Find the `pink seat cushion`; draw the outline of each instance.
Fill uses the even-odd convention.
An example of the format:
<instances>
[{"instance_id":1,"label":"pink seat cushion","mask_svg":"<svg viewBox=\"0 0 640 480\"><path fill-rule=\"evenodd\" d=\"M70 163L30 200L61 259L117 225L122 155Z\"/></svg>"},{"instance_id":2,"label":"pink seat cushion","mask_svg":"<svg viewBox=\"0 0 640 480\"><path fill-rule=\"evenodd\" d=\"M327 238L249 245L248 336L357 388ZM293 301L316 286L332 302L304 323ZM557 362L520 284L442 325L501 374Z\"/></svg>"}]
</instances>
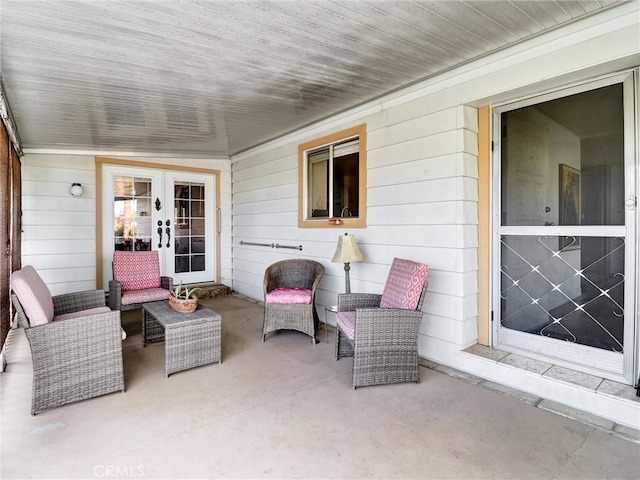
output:
<instances>
[{"instance_id":1,"label":"pink seat cushion","mask_svg":"<svg viewBox=\"0 0 640 480\"><path fill-rule=\"evenodd\" d=\"M115 251L113 258L113 279L121 283L123 291L128 290L141 290L160 287L161 283L158 254L158 251Z\"/></svg>"},{"instance_id":2,"label":"pink seat cushion","mask_svg":"<svg viewBox=\"0 0 640 480\"><path fill-rule=\"evenodd\" d=\"M122 292L121 303L123 305L129 305L163 300L167 300L170 294L168 290L160 288L151 288L147 289L141 290L124 291Z\"/></svg>"},{"instance_id":3,"label":"pink seat cushion","mask_svg":"<svg viewBox=\"0 0 640 480\"><path fill-rule=\"evenodd\" d=\"M53 300L49 289L32 266L28 265L21 269L12 273L10 282L12 289L18 298L29 321L30 326L43 325L53 320L54 312Z\"/></svg>"},{"instance_id":4,"label":"pink seat cushion","mask_svg":"<svg viewBox=\"0 0 640 480\"><path fill-rule=\"evenodd\" d=\"M53 319L53 321L60 321L68 319L76 318L85 316L111 312L111 308L105 306L103 307L97 307L93 308L65 314L56 316ZM122 340L126 340L126 332L121 327L121 336Z\"/></svg>"},{"instance_id":5,"label":"pink seat cushion","mask_svg":"<svg viewBox=\"0 0 640 480\"><path fill-rule=\"evenodd\" d=\"M355 311L350 311L346 312L338 312L336 318L337 324L341 330L350 340L354 340L355 333L356 313Z\"/></svg>"},{"instance_id":6,"label":"pink seat cushion","mask_svg":"<svg viewBox=\"0 0 640 480\"><path fill-rule=\"evenodd\" d=\"M381 299L380 308L396 308L414 310L417 308L421 293L425 283L429 269L426 265L408 260L394 258Z\"/></svg>"},{"instance_id":7,"label":"pink seat cushion","mask_svg":"<svg viewBox=\"0 0 640 480\"><path fill-rule=\"evenodd\" d=\"M278 288L277 288L266 294L265 302L269 304L310 304L312 299L312 291L308 289Z\"/></svg>"}]
</instances>

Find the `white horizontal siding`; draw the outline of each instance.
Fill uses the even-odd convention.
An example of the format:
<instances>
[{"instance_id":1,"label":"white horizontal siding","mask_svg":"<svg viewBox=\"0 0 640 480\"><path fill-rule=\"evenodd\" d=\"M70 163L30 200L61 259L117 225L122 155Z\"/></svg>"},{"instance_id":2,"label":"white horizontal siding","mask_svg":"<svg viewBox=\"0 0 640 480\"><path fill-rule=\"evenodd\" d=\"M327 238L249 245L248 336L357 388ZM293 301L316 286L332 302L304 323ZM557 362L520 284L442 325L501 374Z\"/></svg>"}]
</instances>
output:
<instances>
[{"instance_id":1,"label":"white horizontal siding","mask_svg":"<svg viewBox=\"0 0 640 480\"><path fill-rule=\"evenodd\" d=\"M393 184L414 182L417 177L423 180L437 180L462 176L477 178L478 173L477 166L477 156L464 153L455 153L436 157L430 157L409 162L399 165L390 164L374 168L371 161L368 161L367 183L369 188Z\"/></svg>"},{"instance_id":2,"label":"white horizontal siding","mask_svg":"<svg viewBox=\"0 0 640 480\"><path fill-rule=\"evenodd\" d=\"M255 190L243 191L234 191L233 196L233 205L234 209L240 205L251 203L261 203L265 201L279 199L294 199L297 203L297 180L296 183L287 185L263 187Z\"/></svg>"},{"instance_id":3,"label":"white horizontal siding","mask_svg":"<svg viewBox=\"0 0 640 480\"><path fill-rule=\"evenodd\" d=\"M95 261L95 253L76 253L73 255L62 253L61 254L47 255L22 255L22 261L23 265L31 265L38 271L53 270L65 268L83 268ZM50 275L46 273L43 275Z\"/></svg>"},{"instance_id":4,"label":"white horizontal siding","mask_svg":"<svg viewBox=\"0 0 640 480\"><path fill-rule=\"evenodd\" d=\"M265 183L272 187L290 184L293 182L297 182L297 161L293 166L289 166L289 169L277 171L277 173L270 172L272 173L259 174L259 176L255 178L236 181L234 176L233 189L234 193L244 192L262 188L264 187Z\"/></svg>"},{"instance_id":5,"label":"white horizontal siding","mask_svg":"<svg viewBox=\"0 0 640 480\"><path fill-rule=\"evenodd\" d=\"M458 128L458 122L459 108L455 107L408 119L393 125L388 124L382 125L380 129L372 131L367 137L367 146L370 151L398 144L404 144L411 141L424 138L425 132L429 132L432 136L443 133L450 132L455 134Z\"/></svg>"},{"instance_id":6,"label":"white horizontal siding","mask_svg":"<svg viewBox=\"0 0 640 480\"><path fill-rule=\"evenodd\" d=\"M369 226L384 225L405 225L424 224L425 219L429 219L432 225L448 225L453 221L460 222L460 224L477 224L477 203L470 201L443 201L425 204L407 203L409 204L399 206L395 205L377 206L369 207L367 211L367 222Z\"/></svg>"},{"instance_id":7,"label":"white horizontal siding","mask_svg":"<svg viewBox=\"0 0 640 480\"><path fill-rule=\"evenodd\" d=\"M96 210L95 158L87 155L28 154L22 160L22 221L23 225L22 242L22 265L34 265L53 294L96 289ZM132 158L136 161L214 169L220 170L221 226L221 282L232 287L232 248L231 169L229 160ZM74 197L69 194L71 183L82 183L85 193L80 197Z\"/></svg>"},{"instance_id":8,"label":"white horizontal siding","mask_svg":"<svg viewBox=\"0 0 640 480\"><path fill-rule=\"evenodd\" d=\"M241 234L242 230L238 227L249 226L253 226L257 221L264 225L269 225L269 229L277 228L283 226L285 227L297 221L297 212L293 211L282 211L278 212L257 213L241 215L237 214L234 215L234 223L237 234Z\"/></svg>"},{"instance_id":9,"label":"white horizontal siding","mask_svg":"<svg viewBox=\"0 0 640 480\"><path fill-rule=\"evenodd\" d=\"M477 201L477 179L466 177L456 177L443 179L420 181L416 179L409 183L367 188L367 205L371 206L392 204L399 205L413 203L422 203L448 201Z\"/></svg>"},{"instance_id":10,"label":"white horizontal siding","mask_svg":"<svg viewBox=\"0 0 640 480\"><path fill-rule=\"evenodd\" d=\"M244 180L250 180L263 175L267 175L271 174L275 171L282 171L290 169L293 161L297 160L297 152L287 152L286 156L267 161L260 162L250 166L246 166L242 169L234 172L233 176L234 180L234 190L240 186Z\"/></svg>"},{"instance_id":11,"label":"white horizontal siding","mask_svg":"<svg viewBox=\"0 0 640 480\"><path fill-rule=\"evenodd\" d=\"M73 229L76 227L95 228L95 208L91 211L79 211L75 212L71 210L66 211L58 210L52 210L58 203L51 197L42 197L27 199L24 197L23 214L23 229L27 234L27 238L30 236L28 231L31 226L55 226L64 228L66 230L65 237L73 236ZM52 231L38 239L53 239ZM29 210L28 207L37 203L37 209Z\"/></svg>"},{"instance_id":12,"label":"white horizontal siding","mask_svg":"<svg viewBox=\"0 0 640 480\"><path fill-rule=\"evenodd\" d=\"M92 156L27 155L22 160L22 264L34 266L54 295L74 291L94 289L96 272L95 259L95 183L94 160ZM72 183L81 183L85 193L80 197L73 197L68 193Z\"/></svg>"},{"instance_id":13,"label":"white horizontal siding","mask_svg":"<svg viewBox=\"0 0 640 480\"><path fill-rule=\"evenodd\" d=\"M402 143L396 143L373 150L368 150L367 157L367 164L368 168L374 168L387 165L395 165L397 161L400 164L413 161L443 156L454 153L465 152L477 154L477 144L474 149L469 143L478 141L473 137L473 132L449 131L447 132L437 133Z\"/></svg>"},{"instance_id":14,"label":"white horizontal siding","mask_svg":"<svg viewBox=\"0 0 640 480\"><path fill-rule=\"evenodd\" d=\"M237 203L233 206L234 218L235 223L244 215L248 215L270 213L276 213L285 211L292 206L291 198L278 198L276 199L270 199L258 202Z\"/></svg>"}]
</instances>

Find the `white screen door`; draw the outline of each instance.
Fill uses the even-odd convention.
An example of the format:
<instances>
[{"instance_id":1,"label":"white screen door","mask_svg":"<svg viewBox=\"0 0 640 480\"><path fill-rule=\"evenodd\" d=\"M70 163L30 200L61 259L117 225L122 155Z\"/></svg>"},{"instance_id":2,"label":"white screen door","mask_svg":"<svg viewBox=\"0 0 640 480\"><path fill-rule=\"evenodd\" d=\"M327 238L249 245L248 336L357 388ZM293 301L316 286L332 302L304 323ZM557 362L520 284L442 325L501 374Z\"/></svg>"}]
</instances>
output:
<instances>
[{"instance_id":1,"label":"white screen door","mask_svg":"<svg viewBox=\"0 0 640 480\"><path fill-rule=\"evenodd\" d=\"M504 106L494 111L494 185L500 186L494 190L494 320L493 345L499 348L630 384L636 380L635 359L635 277L637 261L636 218L637 169L635 127L633 112L633 75L626 74Z\"/></svg>"},{"instance_id":2,"label":"white screen door","mask_svg":"<svg viewBox=\"0 0 640 480\"><path fill-rule=\"evenodd\" d=\"M103 287L112 277L111 261L115 250L157 250L159 254L161 273L174 279L175 283L182 282L186 284L212 281L216 281L215 184L213 175L187 172L130 167L115 165L102 165L102 217Z\"/></svg>"}]
</instances>

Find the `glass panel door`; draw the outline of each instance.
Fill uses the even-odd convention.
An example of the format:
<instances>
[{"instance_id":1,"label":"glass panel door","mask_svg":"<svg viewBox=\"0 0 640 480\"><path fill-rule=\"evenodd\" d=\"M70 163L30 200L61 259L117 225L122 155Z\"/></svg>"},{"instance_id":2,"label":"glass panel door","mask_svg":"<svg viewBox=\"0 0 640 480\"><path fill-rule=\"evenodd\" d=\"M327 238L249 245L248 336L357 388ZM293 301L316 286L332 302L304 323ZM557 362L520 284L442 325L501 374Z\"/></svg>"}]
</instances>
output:
<instances>
[{"instance_id":1,"label":"glass panel door","mask_svg":"<svg viewBox=\"0 0 640 480\"><path fill-rule=\"evenodd\" d=\"M112 267L113 251L118 250L132 251L153 250L162 251L163 246L156 226L158 222L163 222L163 173L159 170L138 168L115 165L102 165L102 196L101 200L102 228L102 286L106 289L113 272ZM164 257L160 253L160 270L164 271Z\"/></svg>"},{"instance_id":2,"label":"glass panel door","mask_svg":"<svg viewBox=\"0 0 640 480\"><path fill-rule=\"evenodd\" d=\"M204 183L176 182L174 186L174 197L175 239L175 273L198 272L205 270L206 247L205 240L205 211L204 204L205 192Z\"/></svg>"},{"instance_id":3,"label":"glass panel door","mask_svg":"<svg viewBox=\"0 0 640 480\"><path fill-rule=\"evenodd\" d=\"M206 175L177 172L167 172L165 176L165 189L171 197L170 203L173 207L173 239L170 247L165 253L168 270L176 282L192 283L210 280L214 278L215 256L215 218L213 206L215 201L213 178Z\"/></svg>"},{"instance_id":4,"label":"glass panel door","mask_svg":"<svg viewBox=\"0 0 640 480\"><path fill-rule=\"evenodd\" d=\"M112 277L111 261L115 250L158 250L161 274L173 277L175 283L182 282L186 284L212 281L216 281L215 190L214 176L206 174L130 167L115 165L102 165L102 232L102 255L103 287Z\"/></svg>"},{"instance_id":5,"label":"glass panel door","mask_svg":"<svg viewBox=\"0 0 640 480\"><path fill-rule=\"evenodd\" d=\"M635 317L633 313L636 257L634 205L627 205L626 199L635 195L635 157L624 152L633 151L634 137L627 112L633 107L625 101L625 89L632 88L631 81L620 78L545 96L498 109L494 121L500 136L497 140L496 175L499 186L495 266L494 311L499 310L499 319L494 330L494 346L620 381L633 382Z\"/></svg>"},{"instance_id":6,"label":"glass panel door","mask_svg":"<svg viewBox=\"0 0 640 480\"><path fill-rule=\"evenodd\" d=\"M151 250L152 232L151 228L152 202L151 192L152 178L120 175L114 175L114 194L113 198L114 206L113 218L114 250L142 251Z\"/></svg>"}]
</instances>

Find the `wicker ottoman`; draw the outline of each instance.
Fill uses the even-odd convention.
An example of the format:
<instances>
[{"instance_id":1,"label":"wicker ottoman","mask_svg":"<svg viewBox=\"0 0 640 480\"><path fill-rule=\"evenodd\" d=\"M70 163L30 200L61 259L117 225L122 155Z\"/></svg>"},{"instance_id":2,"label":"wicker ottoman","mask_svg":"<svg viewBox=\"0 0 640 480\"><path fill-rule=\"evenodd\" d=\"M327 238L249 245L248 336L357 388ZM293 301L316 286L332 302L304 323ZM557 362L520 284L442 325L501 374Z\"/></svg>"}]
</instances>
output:
<instances>
[{"instance_id":1,"label":"wicker ottoman","mask_svg":"<svg viewBox=\"0 0 640 480\"><path fill-rule=\"evenodd\" d=\"M167 377L172 373L216 362L221 363L221 316L216 312L200 306L194 313L177 313L169 307L168 300L143 304L143 346L154 342L165 341L165 372Z\"/></svg>"}]
</instances>

